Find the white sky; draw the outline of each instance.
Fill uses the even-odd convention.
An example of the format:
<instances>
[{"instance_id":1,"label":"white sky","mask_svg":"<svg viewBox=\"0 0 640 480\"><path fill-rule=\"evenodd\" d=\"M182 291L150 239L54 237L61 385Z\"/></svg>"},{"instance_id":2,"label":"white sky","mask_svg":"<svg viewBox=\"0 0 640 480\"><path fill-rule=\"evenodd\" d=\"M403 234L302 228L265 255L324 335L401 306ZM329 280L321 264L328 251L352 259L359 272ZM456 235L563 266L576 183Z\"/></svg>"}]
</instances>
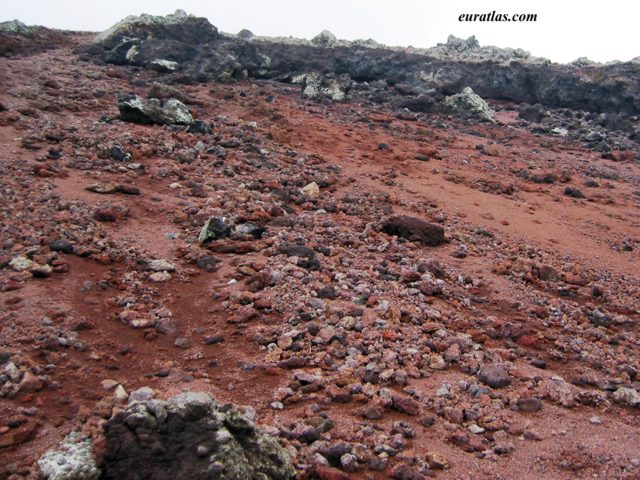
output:
<instances>
[{"instance_id":1,"label":"white sky","mask_svg":"<svg viewBox=\"0 0 640 480\"><path fill-rule=\"evenodd\" d=\"M640 3L636 0L581 1L541 0L314 0L128 0L0 0L0 21L18 19L26 23L64 29L102 31L129 14L168 14L180 7L190 13L206 17L222 31L234 33L246 27L257 35L311 37L326 28L342 39L370 38L388 45L428 47L444 41L450 33L465 38L475 34L482 45L522 48L537 56L546 57L558 62L568 62L582 56L598 61L627 60L640 55ZM460 13L488 13L494 10L498 13L536 13L539 19L535 23L458 22Z\"/></svg>"}]
</instances>

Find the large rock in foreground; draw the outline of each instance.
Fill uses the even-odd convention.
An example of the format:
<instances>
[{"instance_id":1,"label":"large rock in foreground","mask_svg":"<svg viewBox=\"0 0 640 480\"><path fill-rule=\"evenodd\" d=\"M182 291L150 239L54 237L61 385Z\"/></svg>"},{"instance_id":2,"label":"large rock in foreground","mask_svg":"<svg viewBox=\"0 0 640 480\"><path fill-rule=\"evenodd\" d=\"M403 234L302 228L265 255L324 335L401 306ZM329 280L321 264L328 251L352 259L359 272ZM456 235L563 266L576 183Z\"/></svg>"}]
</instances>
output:
<instances>
[{"instance_id":1,"label":"large rock in foreground","mask_svg":"<svg viewBox=\"0 0 640 480\"><path fill-rule=\"evenodd\" d=\"M432 246L437 246L445 242L444 229L440 226L435 224L429 223L417 218L406 216L398 216L390 218L382 224L381 229L384 233L397 236L414 242Z\"/></svg>"},{"instance_id":2,"label":"large rock in foreground","mask_svg":"<svg viewBox=\"0 0 640 480\"><path fill-rule=\"evenodd\" d=\"M136 95L121 95L118 99L118 106L120 113L120 118L124 121L143 124L168 124L189 125L194 122L192 115L186 106L177 99L171 98L165 100L161 100L153 98L149 99L144 99Z\"/></svg>"},{"instance_id":3,"label":"large rock in foreground","mask_svg":"<svg viewBox=\"0 0 640 480\"><path fill-rule=\"evenodd\" d=\"M166 400L150 400L132 403L126 410L119 412L105 424L106 449L101 464L104 479L133 480L148 478L159 480L188 479L193 480L288 480L294 476L294 468L286 451L274 438L260 431L252 421L228 405L220 406L208 394L201 392L188 392Z\"/></svg>"}]
</instances>

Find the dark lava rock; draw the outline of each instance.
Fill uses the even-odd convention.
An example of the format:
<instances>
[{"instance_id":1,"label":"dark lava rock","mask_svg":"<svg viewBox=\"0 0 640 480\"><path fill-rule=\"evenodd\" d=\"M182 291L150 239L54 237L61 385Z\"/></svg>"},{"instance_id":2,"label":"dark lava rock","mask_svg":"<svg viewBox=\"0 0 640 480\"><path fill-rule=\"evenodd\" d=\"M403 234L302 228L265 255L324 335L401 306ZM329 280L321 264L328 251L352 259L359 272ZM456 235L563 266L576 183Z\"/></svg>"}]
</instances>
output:
<instances>
[{"instance_id":1,"label":"dark lava rock","mask_svg":"<svg viewBox=\"0 0 640 480\"><path fill-rule=\"evenodd\" d=\"M206 18L189 15L180 9L174 13L164 17L145 15L128 17L97 37L96 42L105 48L114 49L133 40L140 42L149 39L157 41L169 41L184 44L201 44L214 41L218 38L218 30Z\"/></svg>"},{"instance_id":2,"label":"dark lava rock","mask_svg":"<svg viewBox=\"0 0 640 480\"><path fill-rule=\"evenodd\" d=\"M574 198L579 198L577 199L585 198L585 196L579 189L572 187L566 187L563 193L567 196Z\"/></svg>"},{"instance_id":3,"label":"dark lava rock","mask_svg":"<svg viewBox=\"0 0 640 480\"><path fill-rule=\"evenodd\" d=\"M330 446L324 451L321 452L329 462L331 464L335 466L340 465L340 460L342 457L344 455L352 452L352 448L350 444L340 442Z\"/></svg>"},{"instance_id":4,"label":"dark lava rock","mask_svg":"<svg viewBox=\"0 0 640 480\"><path fill-rule=\"evenodd\" d=\"M234 234L245 236L250 236L256 239L260 239L266 231L264 227L255 223L248 222L241 224L237 225L233 230Z\"/></svg>"},{"instance_id":5,"label":"dark lava rock","mask_svg":"<svg viewBox=\"0 0 640 480\"><path fill-rule=\"evenodd\" d=\"M48 243L49 248L53 251L62 253L71 254L74 252L74 246L68 240L64 239L57 239L52 241Z\"/></svg>"},{"instance_id":6,"label":"dark lava rock","mask_svg":"<svg viewBox=\"0 0 640 480\"><path fill-rule=\"evenodd\" d=\"M279 362L277 363L280 368L292 369L303 368L308 362L308 358L305 356L293 356Z\"/></svg>"},{"instance_id":7,"label":"dark lava rock","mask_svg":"<svg viewBox=\"0 0 640 480\"><path fill-rule=\"evenodd\" d=\"M255 36L254 33L247 29L243 29L238 32L237 37L246 40L251 38Z\"/></svg>"},{"instance_id":8,"label":"dark lava rock","mask_svg":"<svg viewBox=\"0 0 640 480\"><path fill-rule=\"evenodd\" d=\"M311 427L307 427L296 437L299 441L308 444L314 443L315 441L320 440L322 432L319 429Z\"/></svg>"},{"instance_id":9,"label":"dark lava rock","mask_svg":"<svg viewBox=\"0 0 640 480\"><path fill-rule=\"evenodd\" d=\"M4 364L8 362L10 359L12 355L12 353L7 351L0 351L0 364Z\"/></svg>"},{"instance_id":10,"label":"dark lava rock","mask_svg":"<svg viewBox=\"0 0 640 480\"><path fill-rule=\"evenodd\" d=\"M535 412L539 411L542 407L542 402L540 399L533 397L523 398L518 399L517 404L520 411L529 412Z\"/></svg>"},{"instance_id":11,"label":"dark lava rock","mask_svg":"<svg viewBox=\"0 0 640 480\"><path fill-rule=\"evenodd\" d=\"M184 337L179 337L175 339L174 344L175 347L185 349L189 348L191 345L190 340Z\"/></svg>"},{"instance_id":12,"label":"dark lava rock","mask_svg":"<svg viewBox=\"0 0 640 480\"><path fill-rule=\"evenodd\" d=\"M320 263L312 249L308 247L300 245L286 245L279 247L278 251L287 255L288 256L292 256L301 257L297 265L308 270L313 271L322 269Z\"/></svg>"},{"instance_id":13,"label":"dark lava rock","mask_svg":"<svg viewBox=\"0 0 640 480\"><path fill-rule=\"evenodd\" d=\"M94 218L99 221L104 222L114 222L118 220L120 215L115 209L111 208L98 208L94 213Z\"/></svg>"},{"instance_id":14,"label":"dark lava rock","mask_svg":"<svg viewBox=\"0 0 640 480\"><path fill-rule=\"evenodd\" d=\"M279 252L287 255L288 256L294 256L307 258L311 258L315 257L314 251L310 248L305 246L299 245L285 245L278 248Z\"/></svg>"},{"instance_id":15,"label":"dark lava rock","mask_svg":"<svg viewBox=\"0 0 640 480\"><path fill-rule=\"evenodd\" d=\"M415 242L431 246L437 246L445 242L444 231L443 227L435 224L429 223L415 217L403 216L397 216L389 219L382 224L381 230L385 233L409 240Z\"/></svg>"},{"instance_id":16,"label":"dark lava rock","mask_svg":"<svg viewBox=\"0 0 640 480\"><path fill-rule=\"evenodd\" d=\"M420 413L420 407L419 403L412 399L407 397L400 397L398 396L393 398L393 408L398 411L404 413L408 415L415 416Z\"/></svg>"},{"instance_id":17,"label":"dark lava rock","mask_svg":"<svg viewBox=\"0 0 640 480\"><path fill-rule=\"evenodd\" d=\"M213 240L216 240L228 237L231 233L232 227L224 217L211 217L205 224L199 235L198 240L203 243L207 243Z\"/></svg>"},{"instance_id":18,"label":"dark lava rock","mask_svg":"<svg viewBox=\"0 0 640 480\"><path fill-rule=\"evenodd\" d=\"M193 119L187 107L181 102L174 98L163 100L153 98L149 99L144 99L136 95L126 94L118 96L118 106L120 113L120 117L123 121L142 124L170 124L189 125L193 123Z\"/></svg>"},{"instance_id":19,"label":"dark lava rock","mask_svg":"<svg viewBox=\"0 0 640 480\"><path fill-rule=\"evenodd\" d=\"M546 362L542 359L536 358L538 359L533 359L530 364L535 367L541 369L546 369Z\"/></svg>"},{"instance_id":20,"label":"dark lava rock","mask_svg":"<svg viewBox=\"0 0 640 480\"><path fill-rule=\"evenodd\" d=\"M413 97L404 98L398 102L397 106L402 109L405 108L413 112L424 113L433 113L438 110L439 106L435 99L431 96L423 94Z\"/></svg>"},{"instance_id":21,"label":"dark lava rock","mask_svg":"<svg viewBox=\"0 0 640 480\"><path fill-rule=\"evenodd\" d=\"M191 133L200 134L212 134L212 127L208 122L200 120L196 120L188 127L187 132Z\"/></svg>"},{"instance_id":22,"label":"dark lava rock","mask_svg":"<svg viewBox=\"0 0 640 480\"><path fill-rule=\"evenodd\" d=\"M532 105L522 104L518 109L518 117L527 121L535 123L540 123L544 118L549 116L549 114L542 106L538 104Z\"/></svg>"},{"instance_id":23,"label":"dark lava rock","mask_svg":"<svg viewBox=\"0 0 640 480\"><path fill-rule=\"evenodd\" d=\"M372 420L377 420L383 418L383 411L381 407L376 405L371 405L366 407L362 410L361 414L365 419Z\"/></svg>"},{"instance_id":24,"label":"dark lava rock","mask_svg":"<svg viewBox=\"0 0 640 480\"><path fill-rule=\"evenodd\" d=\"M224 342L224 338L223 336L219 334L215 334L215 335L206 336L204 339L204 344L207 345L213 345Z\"/></svg>"},{"instance_id":25,"label":"dark lava rock","mask_svg":"<svg viewBox=\"0 0 640 480\"><path fill-rule=\"evenodd\" d=\"M116 192L125 194L130 195L140 195L140 192L141 193L139 188L132 185L131 185L120 184L115 186L115 190Z\"/></svg>"},{"instance_id":26,"label":"dark lava rock","mask_svg":"<svg viewBox=\"0 0 640 480\"><path fill-rule=\"evenodd\" d=\"M216 257L212 256L205 256L196 260L196 266L199 268L208 272L213 272L218 269L219 261Z\"/></svg>"},{"instance_id":27,"label":"dark lava rock","mask_svg":"<svg viewBox=\"0 0 640 480\"><path fill-rule=\"evenodd\" d=\"M130 156L122 147L118 145L115 145L111 147L109 151L109 155L115 160L119 161L123 161L127 160Z\"/></svg>"},{"instance_id":28,"label":"dark lava rock","mask_svg":"<svg viewBox=\"0 0 640 480\"><path fill-rule=\"evenodd\" d=\"M587 313L587 318L589 319L590 323L596 326L609 327L613 323L613 319L608 315L596 309Z\"/></svg>"},{"instance_id":29,"label":"dark lava rock","mask_svg":"<svg viewBox=\"0 0 640 480\"><path fill-rule=\"evenodd\" d=\"M552 267L548 265L544 265L539 268L537 274L538 278L544 281L557 281L558 277L557 271Z\"/></svg>"},{"instance_id":30,"label":"dark lava rock","mask_svg":"<svg viewBox=\"0 0 640 480\"><path fill-rule=\"evenodd\" d=\"M143 478L162 480L182 479L201 480L219 479L226 480L264 479L285 480L293 478L295 471L286 450L272 437L260 431L253 422L230 406L220 406L205 392L188 392L166 400L150 400L143 402L134 402L107 421L104 427L105 449L101 465L104 480L137 480Z\"/></svg>"},{"instance_id":31,"label":"dark lava rock","mask_svg":"<svg viewBox=\"0 0 640 480\"><path fill-rule=\"evenodd\" d=\"M501 365L486 365L481 368L478 374L479 381L493 388L501 388L510 385L511 379L505 367Z\"/></svg>"},{"instance_id":32,"label":"dark lava rock","mask_svg":"<svg viewBox=\"0 0 640 480\"><path fill-rule=\"evenodd\" d=\"M181 90L173 86L162 83L154 82L149 90L147 94L147 98L155 98L164 100L174 98L180 101L185 104L192 104L197 103Z\"/></svg>"},{"instance_id":33,"label":"dark lava rock","mask_svg":"<svg viewBox=\"0 0 640 480\"><path fill-rule=\"evenodd\" d=\"M318 298L329 299L334 299L336 298L336 294L334 289L332 288L321 288L316 291Z\"/></svg>"},{"instance_id":34,"label":"dark lava rock","mask_svg":"<svg viewBox=\"0 0 640 480\"><path fill-rule=\"evenodd\" d=\"M435 416L431 415L426 415L421 418L420 419L420 424L424 427L428 428L432 426L435 422Z\"/></svg>"},{"instance_id":35,"label":"dark lava rock","mask_svg":"<svg viewBox=\"0 0 640 480\"><path fill-rule=\"evenodd\" d=\"M217 30L206 19L189 16L181 12L165 17L142 16L126 19L100 35L93 44L79 49L89 56L113 64L144 66L155 60L177 61L184 79L232 81L244 77L291 80L292 75L307 74L306 81L313 77L321 88L320 76L308 72L324 72L323 77L331 77L342 76L360 82L383 82L408 84L395 91L396 95L379 95L381 102L402 100L398 107L418 112L428 112L439 107L438 98L469 87L482 98L507 100L516 103L540 104L547 108L568 108L593 112L635 115L640 111L640 65L632 62L580 67L533 61L502 61L487 55L484 61L466 61L463 51L451 51L452 55L430 57L425 55L380 48L363 49L358 46L334 48L315 45L285 44L277 42L252 42L241 38L218 35ZM521 116L538 120L540 112L522 112ZM421 90L429 93L415 96Z\"/></svg>"}]
</instances>

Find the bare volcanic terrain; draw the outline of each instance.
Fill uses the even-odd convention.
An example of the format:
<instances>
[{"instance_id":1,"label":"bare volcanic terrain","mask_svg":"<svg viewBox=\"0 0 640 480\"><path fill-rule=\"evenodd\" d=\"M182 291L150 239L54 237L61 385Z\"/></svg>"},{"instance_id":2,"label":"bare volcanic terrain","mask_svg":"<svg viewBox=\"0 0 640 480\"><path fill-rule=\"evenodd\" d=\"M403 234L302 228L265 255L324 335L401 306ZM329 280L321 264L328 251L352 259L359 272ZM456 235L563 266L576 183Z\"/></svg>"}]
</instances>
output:
<instances>
[{"instance_id":1,"label":"bare volcanic terrain","mask_svg":"<svg viewBox=\"0 0 640 480\"><path fill-rule=\"evenodd\" d=\"M102 35L38 30L15 23L0 30L0 304L0 479L290 479L495 479L640 478L640 189L639 64L557 65L511 52L493 63L476 41L453 39L433 52L409 52L372 45L334 43L329 33L304 45L222 34L206 20L181 15L133 19Z\"/></svg>"}]
</instances>

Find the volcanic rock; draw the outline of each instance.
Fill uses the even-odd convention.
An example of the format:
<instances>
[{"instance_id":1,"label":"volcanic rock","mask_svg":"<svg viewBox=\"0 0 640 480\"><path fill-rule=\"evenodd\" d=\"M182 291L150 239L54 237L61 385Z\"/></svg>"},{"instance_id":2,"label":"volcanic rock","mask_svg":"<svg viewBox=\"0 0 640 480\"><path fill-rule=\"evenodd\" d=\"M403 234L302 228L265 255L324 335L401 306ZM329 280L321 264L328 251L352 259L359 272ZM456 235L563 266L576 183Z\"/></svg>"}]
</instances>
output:
<instances>
[{"instance_id":1,"label":"volcanic rock","mask_svg":"<svg viewBox=\"0 0 640 480\"><path fill-rule=\"evenodd\" d=\"M178 70L178 63L176 62L166 60L162 59L155 59L148 63L148 67L151 69L161 73L170 73L174 72Z\"/></svg>"},{"instance_id":2,"label":"volcanic rock","mask_svg":"<svg viewBox=\"0 0 640 480\"><path fill-rule=\"evenodd\" d=\"M72 254L74 250L73 244L65 239L57 239L51 241L48 245L51 250L54 251L68 254Z\"/></svg>"},{"instance_id":3,"label":"volcanic rock","mask_svg":"<svg viewBox=\"0 0 640 480\"><path fill-rule=\"evenodd\" d=\"M319 47L332 47L336 46L337 42L337 38L334 34L327 30L323 30L311 40L311 43Z\"/></svg>"},{"instance_id":4,"label":"volcanic rock","mask_svg":"<svg viewBox=\"0 0 640 480\"><path fill-rule=\"evenodd\" d=\"M613 394L614 400L620 403L628 404L628 405L636 407L640 407L640 393L636 390L626 387L619 387Z\"/></svg>"},{"instance_id":5,"label":"volcanic rock","mask_svg":"<svg viewBox=\"0 0 640 480\"><path fill-rule=\"evenodd\" d=\"M539 411L542 407L542 402L538 399L534 397L526 397L518 399L517 403L518 407L521 411L528 412L534 412Z\"/></svg>"},{"instance_id":6,"label":"volcanic rock","mask_svg":"<svg viewBox=\"0 0 640 480\"><path fill-rule=\"evenodd\" d=\"M387 220L382 224L381 229L384 233L397 236L414 242L432 246L437 246L445 242L444 230L441 226L431 223L426 222L418 218L405 216L393 217Z\"/></svg>"},{"instance_id":7,"label":"volcanic rock","mask_svg":"<svg viewBox=\"0 0 640 480\"><path fill-rule=\"evenodd\" d=\"M200 120L196 120L189 126L187 130L189 133L206 134L212 134L212 130L211 125L207 122Z\"/></svg>"},{"instance_id":8,"label":"volcanic rock","mask_svg":"<svg viewBox=\"0 0 640 480\"><path fill-rule=\"evenodd\" d=\"M574 187L566 187L563 193L567 196L574 198L580 199L585 198L585 195L578 189Z\"/></svg>"},{"instance_id":9,"label":"volcanic rock","mask_svg":"<svg viewBox=\"0 0 640 480\"><path fill-rule=\"evenodd\" d=\"M96 466L92 453L92 442L90 438L83 438L79 433L73 433L65 437L58 450L51 450L44 454L37 462L43 477L47 480L96 480L100 478L101 472Z\"/></svg>"},{"instance_id":10,"label":"volcanic rock","mask_svg":"<svg viewBox=\"0 0 640 480\"><path fill-rule=\"evenodd\" d=\"M469 87L465 87L460 93L444 98L444 108L445 112L449 112L464 118L474 118L486 121L493 122L493 113L487 103Z\"/></svg>"},{"instance_id":11,"label":"volcanic rock","mask_svg":"<svg viewBox=\"0 0 640 480\"><path fill-rule=\"evenodd\" d=\"M203 243L208 243L212 241L228 237L231 233L233 227L227 222L226 218L218 217L211 217L204 225L198 237L198 240Z\"/></svg>"},{"instance_id":12,"label":"volcanic rock","mask_svg":"<svg viewBox=\"0 0 640 480\"><path fill-rule=\"evenodd\" d=\"M125 42L129 42L133 39L140 41L149 39L169 40L189 44L200 44L216 40L218 36L217 28L210 24L207 19L190 15L181 9L172 14L164 16L154 16L146 14L135 16L131 15L100 34L93 41L107 48L114 48Z\"/></svg>"},{"instance_id":13,"label":"volcanic rock","mask_svg":"<svg viewBox=\"0 0 640 480\"><path fill-rule=\"evenodd\" d=\"M176 99L171 98L163 101L156 99L143 99L136 95L120 95L118 98L118 106L120 113L120 117L123 121L144 124L168 124L189 125L193 123L193 119L188 109L183 103Z\"/></svg>"},{"instance_id":14,"label":"volcanic rock","mask_svg":"<svg viewBox=\"0 0 640 480\"><path fill-rule=\"evenodd\" d=\"M152 400L130 404L125 410L119 412L104 424L104 433L106 445L101 464L103 478L126 480L139 478L141 471L150 478L167 479L185 478L200 480L215 478L241 480L254 478L278 480L288 480L294 476L294 469L288 454L274 438L262 432L251 420L234 409L218 405L208 394L201 392L187 392L166 400Z\"/></svg>"},{"instance_id":15,"label":"volcanic rock","mask_svg":"<svg viewBox=\"0 0 640 480\"><path fill-rule=\"evenodd\" d=\"M247 29L241 29L237 34L238 38L244 39L246 40L251 38L255 36L254 33Z\"/></svg>"},{"instance_id":16,"label":"volcanic rock","mask_svg":"<svg viewBox=\"0 0 640 480\"><path fill-rule=\"evenodd\" d=\"M478 373L478 379L483 383L493 388L501 388L507 386L511 383L511 378L505 367L502 365L484 365Z\"/></svg>"},{"instance_id":17,"label":"volcanic rock","mask_svg":"<svg viewBox=\"0 0 640 480\"><path fill-rule=\"evenodd\" d=\"M326 77L316 73L309 73L303 76L303 84L304 88L302 93L304 97L311 98L320 98L325 97L335 101L341 101L345 99L347 91L350 85L350 79L343 77L339 80Z\"/></svg>"}]
</instances>

